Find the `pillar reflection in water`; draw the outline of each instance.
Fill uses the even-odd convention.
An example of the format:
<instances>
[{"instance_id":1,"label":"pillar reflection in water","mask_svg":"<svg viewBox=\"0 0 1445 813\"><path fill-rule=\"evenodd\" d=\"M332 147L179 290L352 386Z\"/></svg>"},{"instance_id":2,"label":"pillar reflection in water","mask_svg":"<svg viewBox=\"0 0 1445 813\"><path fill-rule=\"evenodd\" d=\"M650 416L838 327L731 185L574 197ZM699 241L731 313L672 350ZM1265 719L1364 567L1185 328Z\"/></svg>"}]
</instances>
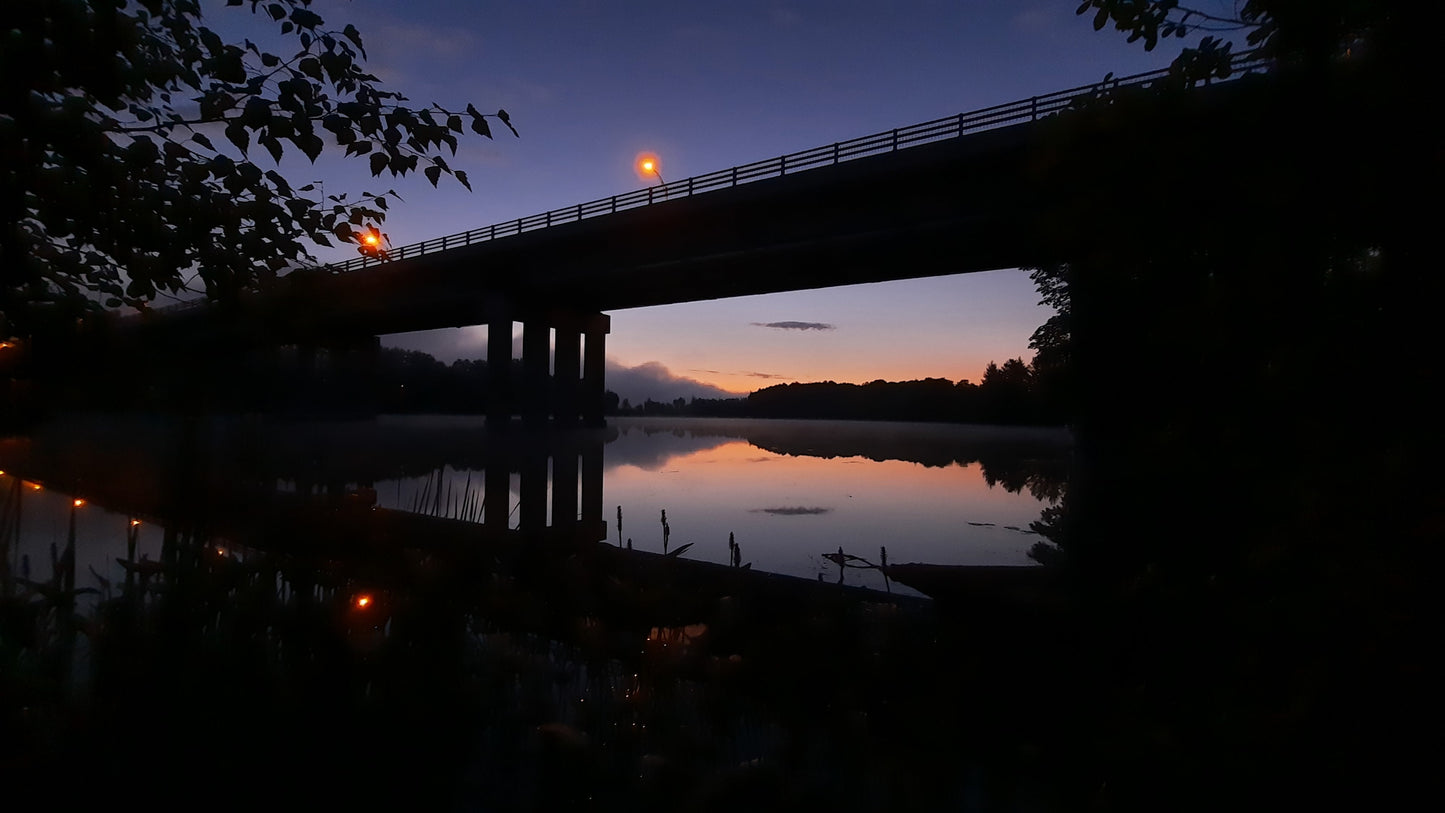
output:
<instances>
[{"instance_id":1,"label":"pillar reflection in water","mask_svg":"<svg viewBox=\"0 0 1445 813\"><path fill-rule=\"evenodd\" d=\"M602 508L603 448L610 430L546 427L533 431L493 432L475 418L396 417L373 421L273 423L244 418L158 420L147 418L108 420L100 423L58 422L29 438L0 441L0 461L9 472L84 499L88 505L120 515L152 517L166 525L201 528L276 548L324 534L349 547L346 537L424 548L440 535L459 540L537 540L588 543L606 539Z\"/></svg>"},{"instance_id":2,"label":"pillar reflection in water","mask_svg":"<svg viewBox=\"0 0 1445 813\"><path fill-rule=\"evenodd\" d=\"M485 495L484 525L491 531L516 531L528 538L535 536L558 540L569 539L588 542L603 541L608 533L602 514L603 432L582 429L555 430L502 435L488 433L482 488ZM518 504L511 504L511 479L514 472L519 475Z\"/></svg>"}]
</instances>

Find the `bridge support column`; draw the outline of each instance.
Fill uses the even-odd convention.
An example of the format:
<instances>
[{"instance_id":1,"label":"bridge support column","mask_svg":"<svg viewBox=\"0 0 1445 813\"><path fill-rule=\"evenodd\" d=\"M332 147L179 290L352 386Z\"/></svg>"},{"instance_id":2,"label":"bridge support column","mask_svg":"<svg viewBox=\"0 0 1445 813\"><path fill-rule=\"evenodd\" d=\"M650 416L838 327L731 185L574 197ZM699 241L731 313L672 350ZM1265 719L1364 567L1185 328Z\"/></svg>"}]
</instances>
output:
<instances>
[{"instance_id":1,"label":"bridge support column","mask_svg":"<svg viewBox=\"0 0 1445 813\"><path fill-rule=\"evenodd\" d=\"M486 414L488 428L496 430L504 429L510 422L512 407L511 365L512 359L512 315L497 312L489 315L487 360L489 377L487 393Z\"/></svg>"},{"instance_id":2,"label":"bridge support column","mask_svg":"<svg viewBox=\"0 0 1445 813\"><path fill-rule=\"evenodd\" d=\"M547 422L549 402L550 344L550 328L546 321L534 316L523 323L523 421L530 426L542 426Z\"/></svg>"},{"instance_id":3,"label":"bridge support column","mask_svg":"<svg viewBox=\"0 0 1445 813\"><path fill-rule=\"evenodd\" d=\"M335 341L326 347L330 369L330 390L327 394L328 408L346 414L375 415L377 402L376 381L380 357L380 337L363 335Z\"/></svg>"},{"instance_id":4,"label":"bridge support column","mask_svg":"<svg viewBox=\"0 0 1445 813\"><path fill-rule=\"evenodd\" d=\"M555 340L553 382L554 388L553 411L554 422L561 426L572 426L578 421L580 405L579 401L581 354L581 332L573 320L560 320L555 330Z\"/></svg>"},{"instance_id":5,"label":"bridge support column","mask_svg":"<svg viewBox=\"0 0 1445 813\"><path fill-rule=\"evenodd\" d=\"M585 340L581 388L581 410L583 423L588 426L597 427L605 425L604 410L605 380L605 358L606 336L610 331L610 317L605 314L597 314L586 320L582 330Z\"/></svg>"}]
</instances>

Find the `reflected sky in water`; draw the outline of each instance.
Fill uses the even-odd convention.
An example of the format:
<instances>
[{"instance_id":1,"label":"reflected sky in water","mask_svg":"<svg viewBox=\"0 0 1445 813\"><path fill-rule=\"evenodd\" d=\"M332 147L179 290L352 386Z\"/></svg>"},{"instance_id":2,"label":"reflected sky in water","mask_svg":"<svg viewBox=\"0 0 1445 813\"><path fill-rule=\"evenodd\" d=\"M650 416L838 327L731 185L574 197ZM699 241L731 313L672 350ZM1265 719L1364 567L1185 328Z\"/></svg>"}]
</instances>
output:
<instances>
[{"instance_id":1,"label":"reflected sky in water","mask_svg":"<svg viewBox=\"0 0 1445 813\"><path fill-rule=\"evenodd\" d=\"M670 549L691 543L687 558L729 564L729 533L755 570L836 581L837 567L822 555L839 549L875 563L886 545L889 563L921 562L950 565L1031 565L1027 550L1041 538L1028 528L1060 488L1069 450L1067 434L1057 430L848 422L614 418L607 429L569 436L565 448L601 451L600 483L590 482L587 465L577 466L572 509L591 540L618 545L617 508L622 510L621 540L642 551L663 551L662 511L667 511ZM220 423L180 440L163 424L58 425L20 446L9 440L0 457L19 458L44 488L23 485L19 527L6 552L15 576L28 556L33 578L49 577L51 544L64 549L74 517L78 587L123 579L126 533L132 516L142 517L136 557L157 557L165 518L146 512L168 498L169 481L232 497L262 481L281 494L374 490L378 507L487 521L486 477L506 477L506 529L522 526L521 494L542 494L548 527L557 525L554 478L568 475L553 435L531 443L487 432L481 418L385 417L372 422L290 424ZM548 475L544 490L524 490L522 469L539 461ZM172 477L177 449L190 449L201 472ZM882 579L873 570L849 569L845 581L883 589ZM15 471L0 480L14 500ZM203 453L194 453L195 437L204 437ZM85 506L73 506L72 496L89 498ZM491 499L502 510L494 483Z\"/></svg>"},{"instance_id":2,"label":"reflected sky in water","mask_svg":"<svg viewBox=\"0 0 1445 813\"><path fill-rule=\"evenodd\" d=\"M887 546L891 562L919 561L946 564L1028 564L1027 549L1038 538L1004 526L1026 530L1042 509L1038 500L1027 493L1013 494L986 484L979 464L933 468L907 461L877 461L855 456L828 459L777 454L739 440L728 440L717 446L670 458L663 467L652 469L627 464L608 470L604 486L607 504L624 507L624 537L631 536L636 546L661 549L660 509L667 509L673 543L697 542L689 556L726 563L728 533L734 534L746 560L767 571L807 576L833 569L820 555L840 548L877 563L879 546Z\"/></svg>"},{"instance_id":3,"label":"reflected sky in water","mask_svg":"<svg viewBox=\"0 0 1445 813\"><path fill-rule=\"evenodd\" d=\"M1047 503L1025 488L1013 490L987 481L984 464L969 457L986 453L1005 467L1049 457L1054 471L1061 471L1068 454L1067 436L1054 431L917 424L865 424L853 422L614 418L604 453L603 504L609 544L617 544L616 509L623 509L622 542L631 538L634 548L662 552L662 510L667 512L670 548L693 542L687 557L727 564L731 533L754 568L808 578L836 578L836 567L820 555L839 549L877 563L880 547L887 547L889 561L961 565L1031 565L1027 550L1040 538L1028 529ZM435 481L410 476L375 483L380 505L411 510L424 492L435 496ZM448 467L442 475L450 498L480 488L480 471ZM849 570L848 582L883 588L882 579L869 571ZM513 507L520 492L515 474L510 485ZM795 454L768 448L796 444ZM508 525L519 524L514 509Z\"/></svg>"}]
</instances>

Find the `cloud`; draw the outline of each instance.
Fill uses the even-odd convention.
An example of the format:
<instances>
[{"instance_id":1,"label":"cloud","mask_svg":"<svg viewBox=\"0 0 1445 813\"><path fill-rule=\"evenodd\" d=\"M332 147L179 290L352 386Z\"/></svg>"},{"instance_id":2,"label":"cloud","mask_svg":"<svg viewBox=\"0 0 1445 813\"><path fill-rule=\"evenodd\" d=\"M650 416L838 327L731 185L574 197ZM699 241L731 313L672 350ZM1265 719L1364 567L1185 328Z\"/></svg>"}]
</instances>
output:
<instances>
[{"instance_id":1,"label":"cloud","mask_svg":"<svg viewBox=\"0 0 1445 813\"><path fill-rule=\"evenodd\" d=\"M607 388L636 405L649 399L660 402L670 402L678 398L732 398L743 397L745 393L730 392L688 377L675 375L663 364L653 361L633 367L625 367L609 359L605 371Z\"/></svg>"},{"instance_id":2,"label":"cloud","mask_svg":"<svg viewBox=\"0 0 1445 813\"><path fill-rule=\"evenodd\" d=\"M784 375L767 373L761 372L751 371L742 374L746 376L767 379L783 379L789 377Z\"/></svg>"},{"instance_id":3,"label":"cloud","mask_svg":"<svg viewBox=\"0 0 1445 813\"><path fill-rule=\"evenodd\" d=\"M833 330L837 328L833 325L827 323L813 322L789 321L774 322L766 323L753 322L752 325L757 326L785 330L798 330L802 331L813 330Z\"/></svg>"},{"instance_id":4,"label":"cloud","mask_svg":"<svg viewBox=\"0 0 1445 813\"><path fill-rule=\"evenodd\" d=\"M675 375L664 365L655 361L628 368L608 358L604 374L606 388L637 405L647 400L670 403L678 398L744 398L748 393L733 392L684 376ZM383 346L426 352L446 364L462 359L486 360L487 356L487 332L485 327L452 328L403 334L392 334L382 337ZM522 358L521 331L515 330L511 338L513 359ZM758 374L763 377L782 377L763 374Z\"/></svg>"},{"instance_id":5,"label":"cloud","mask_svg":"<svg viewBox=\"0 0 1445 813\"><path fill-rule=\"evenodd\" d=\"M818 515L830 513L833 509L824 507L811 507L798 506L794 507L776 507L753 509L750 510L751 513L766 513L781 516Z\"/></svg>"}]
</instances>

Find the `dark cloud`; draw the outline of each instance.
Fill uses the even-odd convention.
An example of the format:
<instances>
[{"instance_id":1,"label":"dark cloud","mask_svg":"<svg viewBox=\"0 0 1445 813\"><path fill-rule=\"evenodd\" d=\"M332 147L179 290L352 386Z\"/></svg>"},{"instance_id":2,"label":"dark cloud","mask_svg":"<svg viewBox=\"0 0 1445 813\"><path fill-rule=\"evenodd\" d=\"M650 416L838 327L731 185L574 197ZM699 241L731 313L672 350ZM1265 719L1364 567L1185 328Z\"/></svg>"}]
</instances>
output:
<instances>
[{"instance_id":1,"label":"dark cloud","mask_svg":"<svg viewBox=\"0 0 1445 813\"><path fill-rule=\"evenodd\" d=\"M811 507L797 506L795 507L776 507L755 509L751 509L751 513L765 513L782 516L816 515L825 514L830 512L834 509L823 507Z\"/></svg>"},{"instance_id":2,"label":"dark cloud","mask_svg":"<svg viewBox=\"0 0 1445 813\"><path fill-rule=\"evenodd\" d=\"M763 323L753 322L751 325L776 329L805 331L810 330L816 330L820 331L837 329L834 325L826 323L814 322L790 321L782 321L778 322Z\"/></svg>"},{"instance_id":3,"label":"dark cloud","mask_svg":"<svg viewBox=\"0 0 1445 813\"><path fill-rule=\"evenodd\" d=\"M744 397L746 393L734 393L687 377L675 375L661 363L649 362L633 367L624 367L609 359L605 372L607 388L635 405L649 399L660 402L670 402L678 398L731 398Z\"/></svg>"},{"instance_id":4,"label":"dark cloud","mask_svg":"<svg viewBox=\"0 0 1445 813\"><path fill-rule=\"evenodd\" d=\"M784 379L788 376L752 371L743 374L747 376L768 379Z\"/></svg>"},{"instance_id":5,"label":"dark cloud","mask_svg":"<svg viewBox=\"0 0 1445 813\"><path fill-rule=\"evenodd\" d=\"M605 372L607 388L637 405L649 399L669 403L678 398L727 398L744 397L747 393L735 393L683 376L675 375L659 362L650 362L634 367L624 367L609 358ZM447 365L459 359L487 359L487 333L484 327L455 328L382 336L383 346L426 352ZM511 341L513 358L520 358L522 354L520 331L514 331ZM715 371L700 370L696 372L719 374Z\"/></svg>"}]
</instances>

